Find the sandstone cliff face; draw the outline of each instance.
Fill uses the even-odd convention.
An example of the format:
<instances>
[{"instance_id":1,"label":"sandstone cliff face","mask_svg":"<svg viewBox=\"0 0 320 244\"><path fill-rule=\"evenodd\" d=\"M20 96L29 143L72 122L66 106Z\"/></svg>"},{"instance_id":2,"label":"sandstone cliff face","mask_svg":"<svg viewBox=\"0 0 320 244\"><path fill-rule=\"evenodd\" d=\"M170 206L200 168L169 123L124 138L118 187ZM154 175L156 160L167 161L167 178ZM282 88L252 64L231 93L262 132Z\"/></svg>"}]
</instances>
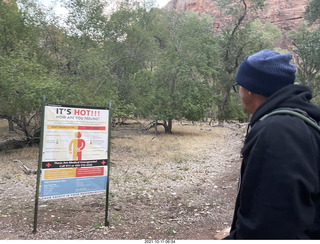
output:
<instances>
[{"instance_id":1,"label":"sandstone cliff face","mask_svg":"<svg viewBox=\"0 0 320 244\"><path fill-rule=\"evenodd\" d=\"M295 29L303 19L303 15L307 2L303 0L298 1L294 0L267 0L267 6L262 12L260 16L259 16L262 22L270 22L276 25L283 30L287 31Z\"/></svg>"},{"instance_id":2,"label":"sandstone cliff face","mask_svg":"<svg viewBox=\"0 0 320 244\"><path fill-rule=\"evenodd\" d=\"M269 22L274 24L279 27L282 31L284 35L282 42L280 43L280 47L289 49L289 42L287 37L286 32L290 30L296 30L300 22L304 20L303 15L307 2L306 0L266 0L266 6L263 11L258 11L257 17L264 23ZM200 15L205 14L209 14L213 17L215 22L214 25L217 30L222 22L227 20L228 18L221 19L222 15L222 11L218 9L217 5L215 0L171 0L164 8L169 10L186 11L191 11L198 12Z\"/></svg>"}]
</instances>

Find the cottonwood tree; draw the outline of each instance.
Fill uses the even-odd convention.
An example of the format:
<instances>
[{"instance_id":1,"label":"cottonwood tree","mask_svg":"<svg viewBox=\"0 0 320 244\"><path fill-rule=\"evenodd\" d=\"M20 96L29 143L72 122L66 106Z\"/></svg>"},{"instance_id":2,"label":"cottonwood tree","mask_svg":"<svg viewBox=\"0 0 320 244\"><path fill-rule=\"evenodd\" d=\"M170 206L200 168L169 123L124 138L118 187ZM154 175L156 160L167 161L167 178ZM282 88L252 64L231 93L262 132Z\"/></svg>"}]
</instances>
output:
<instances>
[{"instance_id":1,"label":"cottonwood tree","mask_svg":"<svg viewBox=\"0 0 320 244\"><path fill-rule=\"evenodd\" d=\"M62 3L62 6L66 8L67 12L65 20L60 21L59 26L52 24L47 28L43 38L45 41L44 45L49 49L53 64L57 74L56 78L61 82L61 91L59 94L59 100L61 103L82 105L103 106L108 105L109 101L117 102L117 97L115 88L110 73L110 61L108 57L110 50L109 46L105 44L106 36L106 32L107 16L104 11L106 7L105 2L98 0L87 1L81 0L70 0Z\"/></svg>"},{"instance_id":2,"label":"cottonwood tree","mask_svg":"<svg viewBox=\"0 0 320 244\"><path fill-rule=\"evenodd\" d=\"M157 54L159 48L157 44L156 39L152 34L156 25L156 11L153 9L149 11L143 6L136 3L131 3L125 2L120 4L118 10L111 15L107 25L107 37L105 43L109 48L110 51L108 56L110 73L115 84L119 101L119 103L116 107L116 114L122 118L133 116L135 114L141 115L141 107L142 99L147 99L144 92L136 87L142 87L142 84L137 84L137 77L147 73L147 71L152 71L156 62Z\"/></svg>"},{"instance_id":3,"label":"cottonwood tree","mask_svg":"<svg viewBox=\"0 0 320 244\"><path fill-rule=\"evenodd\" d=\"M212 18L208 17L199 18L195 13L162 12L162 16L161 27L159 27L160 32L153 34L156 38L160 49L154 67L153 72L148 74L150 78L151 86L148 105L149 113L155 121L157 121L156 125L163 125L166 133L172 133L172 120L184 118L190 120L202 120L205 116L205 112L209 109L212 104L213 93L212 88L212 79L215 68L212 61L218 58L215 47L216 43L213 34Z\"/></svg>"},{"instance_id":4,"label":"cottonwood tree","mask_svg":"<svg viewBox=\"0 0 320 244\"><path fill-rule=\"evenodd\" d=\"M16 1L9 1L8 3L0 1L0 28L1 32L0 39L0 102L2 105L0 108L0 117L5 118L15 123L17 129L21 129L24 134L24 138L28 143L32 143L36 140L39 140L39 111L41 107L42 97L46 92L49 97L55 95L55 89L58 85L50 76L46 67L42 64L41 59L43 51L39 45L39 33L38 20L28 13L32 9L35 16L40 17L37 7L32 2L24 1L18 10Z\"/></svg>"},{"instance_id":5,"label":"cottonwood tree","mask_svg":"<svg viewBox=\"0 0 320 244\"><path fill-rule=\"evenodd\" d=\"M248 0L218 0L218 5L224 13L223 17L228 16L229 20L222 23L221 28L221 33L219 37L220 63L221 62L219 73L218 82L216 82L216 89L217 97L216 102L218 109L218 117L219 121L226 119L234 118L234 114L230 113L231 92L232 86L235 82L235 78L236 72L243 59L247 56L252 54L265 48L270 48L274 47L275 41L281 37L281 31L271 24L262 24L259 20L255 20L253 17L256 12L263 9L266 0L250 0L250 4Z\"/></svg>"},{"instance_id":6,"label":"cottonwood tree","mask_svg":"<svg viewBox=\"0 0 320 244\"><path fill-rule=\"evenodd\" d=\"M111 67L112 73L116 78L119 99L122 103L122 110L125 114L131 108L134 114L157 121L154 125L163 125L166 133L172 133L172 120L184 118L192 120L203 119L205 111L212 105L212 74L214 70L213 60L217 57L212 29L212 20L208 17L200 18L194 13L186 13L166 12L155 8L148 11L142 7L128 8L128 5L122 5L118 11L111 15L108 25L110 35L109 44L115 52L113 66Z\"/></svg>"}]
</instances>

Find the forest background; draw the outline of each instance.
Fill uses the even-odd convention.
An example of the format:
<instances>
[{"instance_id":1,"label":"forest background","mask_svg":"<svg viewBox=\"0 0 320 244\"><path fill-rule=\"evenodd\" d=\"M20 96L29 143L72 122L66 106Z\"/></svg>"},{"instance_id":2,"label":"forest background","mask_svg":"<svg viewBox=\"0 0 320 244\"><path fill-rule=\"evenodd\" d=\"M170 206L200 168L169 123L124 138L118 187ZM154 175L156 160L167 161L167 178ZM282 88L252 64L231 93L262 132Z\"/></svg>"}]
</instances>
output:
<instances>
[{"instance_id":1,"label":"forest background","mask_svg":"<svg viewBox=\"0 0 320 244\"><path fill-rule=\"evenodd\" d=\"M114 123L121 123L130 118L144 118L153 122L149 126L164 126L166 133L173 133L172 121L183 119L191 121L216 120L234 120L245 121L249 118L243 111L237 94L231 91L237 69L244 58L262 49L271 49L284 53L289 51L277 48L277 40L281 39L282 32L272 23L263 23L257 18L249 18L249 14L267 7L264 0L232 0L216 0L223 16L230 15L230 21L223 23L217 32L213 27L213 19L208 15L200 16L193 12L177 12L156 8L155 1L131 1L127 0L115 2L100 0L75 0L61 1L60 5L67 10L64 16L58 15L52 8L48 8L34 0L0 1L0 118L7 119L10 130L20 130L24 133L25 141L29 144L39 140L41 104L44 94L48 103L94 106L107 106L112 101ZM313 102L320 105L320 28L319 24L320 2L316 0L308 1L303 21L297 30L286 34L291 38L294 62L298 69L296 83L307 85L312 89L314 95Z\"/></svg>"}]
</instances>

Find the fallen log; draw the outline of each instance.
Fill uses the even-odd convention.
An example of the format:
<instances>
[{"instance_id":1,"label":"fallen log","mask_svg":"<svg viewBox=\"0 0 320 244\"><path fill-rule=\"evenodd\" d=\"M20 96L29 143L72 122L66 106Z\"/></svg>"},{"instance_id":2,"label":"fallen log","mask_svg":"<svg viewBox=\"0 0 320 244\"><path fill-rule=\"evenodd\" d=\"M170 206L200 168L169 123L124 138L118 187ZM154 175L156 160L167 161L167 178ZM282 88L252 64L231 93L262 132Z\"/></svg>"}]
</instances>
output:
<instances>
[{"instance_id":1,"label":"fallen log","mask_svg":"<svg viewBox=\"0 0 320 244\"><path fill-rule=\"evenodd\" d=\"M32 170L27 167L22 161L18 160L13 160L13 161L18 163L19 167L27 174L29 175L32 174L36 174L37 172L37 170Z\"/></svg>"}]
</instances>

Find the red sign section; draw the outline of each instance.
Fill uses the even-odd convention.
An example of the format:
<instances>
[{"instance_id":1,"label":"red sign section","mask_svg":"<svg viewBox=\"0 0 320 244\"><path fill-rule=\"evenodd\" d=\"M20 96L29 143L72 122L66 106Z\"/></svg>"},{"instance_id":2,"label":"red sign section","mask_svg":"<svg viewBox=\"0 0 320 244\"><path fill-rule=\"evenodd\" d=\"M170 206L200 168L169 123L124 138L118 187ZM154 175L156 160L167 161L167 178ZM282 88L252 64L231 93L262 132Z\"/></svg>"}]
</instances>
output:
<instances>
[{"instance_id":1,"label":"red sign section","mask_svg":"<svg viewBox=\"0 0 320 244\"><path fill-rule=\"evenodd\" d=\"M76 171L76 177L80 177L97 176L103 176L104 174L104 167L93 167L91 168L77 168Z\"/></svg>"}]
</instances>

